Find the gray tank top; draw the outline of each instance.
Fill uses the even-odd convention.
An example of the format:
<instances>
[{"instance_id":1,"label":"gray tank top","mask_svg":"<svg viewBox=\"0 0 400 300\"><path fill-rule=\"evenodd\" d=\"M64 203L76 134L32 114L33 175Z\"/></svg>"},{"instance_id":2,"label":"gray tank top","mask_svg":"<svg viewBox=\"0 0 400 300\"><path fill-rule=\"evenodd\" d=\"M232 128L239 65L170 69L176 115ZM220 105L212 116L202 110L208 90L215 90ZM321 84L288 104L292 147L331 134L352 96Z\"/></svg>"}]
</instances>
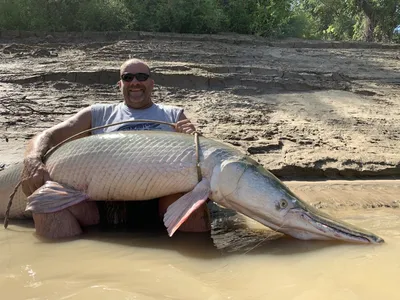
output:
<instances>
[{"instance_id":1,"label":"gray tank top","mask_svg":"<svg viewBox=\"0 0 400 300\"><path fill-rule=\"evenodd\" d=\"M122 102L117 104L95 104L91 106L92 128L95 127L122 121L140 119L145 119L176 123L179 119L184 110L181 108L159 104L154 104L150 107L145 109L132 109L125 105L126 104ZM99 129L92 131L92 134L97 134L116 131L135 130L156 130L175 131L172 127L167 125L148 122L144 123L128 123Z\"/></svg>"}]
</instances>

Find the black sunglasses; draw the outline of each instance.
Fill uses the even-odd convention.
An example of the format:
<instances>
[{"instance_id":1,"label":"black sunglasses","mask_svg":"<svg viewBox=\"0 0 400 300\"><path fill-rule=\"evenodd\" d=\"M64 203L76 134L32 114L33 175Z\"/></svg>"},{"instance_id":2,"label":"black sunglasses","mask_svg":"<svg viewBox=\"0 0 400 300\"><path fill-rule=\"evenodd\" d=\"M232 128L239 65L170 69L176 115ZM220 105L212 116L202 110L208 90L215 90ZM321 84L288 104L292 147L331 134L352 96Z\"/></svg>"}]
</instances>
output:
<instances>
[{"instance_id":1,"label":"black sunglasses","mask_svg":"<svg viewBox=\"0 0 400 300\"><path fill-rule=\"evenodd\" d=\"M134 73L136 74L130 73L125 73L121 75L121 79L124 81L129 82L133 81L133 80L136 76L137 81L142 82L147 80L150 76L149 74L143 73Z\"/></svg>"}]
</instances>

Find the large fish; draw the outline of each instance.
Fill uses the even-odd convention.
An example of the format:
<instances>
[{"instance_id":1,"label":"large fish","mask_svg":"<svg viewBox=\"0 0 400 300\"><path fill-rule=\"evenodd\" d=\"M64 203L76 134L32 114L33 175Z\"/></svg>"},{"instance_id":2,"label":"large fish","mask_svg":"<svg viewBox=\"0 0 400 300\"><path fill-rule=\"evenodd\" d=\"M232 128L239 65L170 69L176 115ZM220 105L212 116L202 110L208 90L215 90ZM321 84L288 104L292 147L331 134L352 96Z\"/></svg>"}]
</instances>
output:
<instances>
[{"instance_id":1,"label":"large fish","mask_svg":"<svg viewBox=\"0 0 400 300\"><path fill-rule=\"evenodd\" d=\"M110 133L86 137L67 142L49 155L45 163L52 179L39 189L27 199L19 188L15 196L10 214L11 219L29 217L31 212L42 213L54 212L83 201L108 200L123 200L130 201L151 199L181 192L186 194L169 207L164 217L164 222L170 237L197 207L209 199L224 207L235 210L275 230L303 240L314 239L334 239L352 242L371 243L382 243L383 239L371 233L333 218L315 209L300 199L285 186L281 181L255 161L233 147L203 137L199 137L199 162L202 180L198 180L196 145L192 135L167 132L132 131ZM21 176L22 164L18 164L0 172L0 218L4 217L9 197Z\"/></svg>"}]
</instances>

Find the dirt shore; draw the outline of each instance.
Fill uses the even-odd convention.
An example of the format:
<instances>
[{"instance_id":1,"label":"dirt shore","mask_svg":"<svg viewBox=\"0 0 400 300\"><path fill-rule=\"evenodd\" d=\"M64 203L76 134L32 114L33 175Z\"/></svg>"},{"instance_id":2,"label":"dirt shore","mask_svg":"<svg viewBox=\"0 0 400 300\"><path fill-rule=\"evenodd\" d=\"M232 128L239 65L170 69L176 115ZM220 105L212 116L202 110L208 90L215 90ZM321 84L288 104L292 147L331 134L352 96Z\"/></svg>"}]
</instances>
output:
<instances>
[{"instance_id":1,"label":"dirt shore","mask_svg":"<svg viewBox=\"0 0 400 300\"><path fill-rule=\"evenodd\" d=\"M235 35L194 35L127 33L54 34L21 32L0 32L0 39L0 167L20 160L27 140L40 131L67 118L80 109L96 102L110 103L121 101L117 85L119 65L130 56L140 58L150 62L156 84L154 98L155 102L181 106L205 136L225 141L245 151L282 179L308 180L313 179L400 178L400 45L392 45L291 40L271 41L255 37Z\"/></svg>"}]
</instances>

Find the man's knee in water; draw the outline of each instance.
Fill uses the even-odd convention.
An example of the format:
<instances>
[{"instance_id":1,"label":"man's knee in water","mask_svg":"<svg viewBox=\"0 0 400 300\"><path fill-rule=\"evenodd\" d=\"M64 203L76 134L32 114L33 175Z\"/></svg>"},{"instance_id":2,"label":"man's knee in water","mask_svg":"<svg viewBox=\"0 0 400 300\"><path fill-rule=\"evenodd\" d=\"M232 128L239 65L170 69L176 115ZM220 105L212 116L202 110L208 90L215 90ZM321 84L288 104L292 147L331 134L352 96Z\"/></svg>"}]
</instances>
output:
<instances>
[{"instance_id":1,"label":"man's knee in water","mask_svg":"<svg viewBox=\"0 0 400 300\"><path fill-rule=\"evenodd\" d=\"M53 239L66 238L76 236L82 234L82 227L99 224L99 213L95 202L85 201L57 212L51 213L33 213L33 217L37 234L43 237Z\"/></svg>"}]
</instances>

